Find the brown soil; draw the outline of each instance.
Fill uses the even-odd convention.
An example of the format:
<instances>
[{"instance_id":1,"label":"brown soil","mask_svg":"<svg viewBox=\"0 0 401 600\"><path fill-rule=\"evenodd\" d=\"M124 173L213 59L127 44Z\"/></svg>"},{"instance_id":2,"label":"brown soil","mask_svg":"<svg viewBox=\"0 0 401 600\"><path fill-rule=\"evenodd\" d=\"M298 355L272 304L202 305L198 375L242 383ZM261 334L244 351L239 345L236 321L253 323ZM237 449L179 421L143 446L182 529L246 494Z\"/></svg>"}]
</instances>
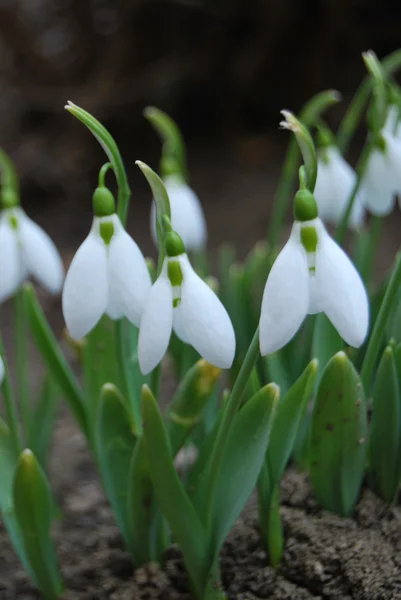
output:
<instances>
[{"instance_id":1,"label":"brown soil","mask_svg":"<svg viewBox=\"0 0 401 600\"><path fill-rule=\"evenodd\" d=\"M353 519L343 519L319 509L312 496L306 477L291 470L285 475L282 485L282 516L286 541L284 559L277 571L268 566L266 553L260 543L255 507L252 501L230 535L222 554L223 579L230 600L324 600L401 600L401 511L399 507L389 507L378 499L368 490L364 491ZM173 546L167 550L165 572L153 564L133 571L130 557L123 549L121 537L100 488L97 475L86 451L84 442L67 416L63 416L56 432L52 469L52 478L58 501L65 512L65 518L55 526L55 539L58 556L66 586L64 600L190 600L187 581L178 549ZM34 600L40 597L19 565L3 529L0 525L0 600Z\"/></svg>"}]
</instances>

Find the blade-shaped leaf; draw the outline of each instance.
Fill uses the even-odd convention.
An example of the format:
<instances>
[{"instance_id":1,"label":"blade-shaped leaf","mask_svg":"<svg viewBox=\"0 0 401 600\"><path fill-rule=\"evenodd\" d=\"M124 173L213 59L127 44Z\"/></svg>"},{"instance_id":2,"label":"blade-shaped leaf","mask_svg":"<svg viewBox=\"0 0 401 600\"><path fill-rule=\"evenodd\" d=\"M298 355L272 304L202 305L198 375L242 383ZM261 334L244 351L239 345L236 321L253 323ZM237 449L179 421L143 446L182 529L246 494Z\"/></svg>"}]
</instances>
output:
<instances>
[{"instance_id":1,"label":"blade-shaped leaf","mask_svg":"<svg viewBox=\"0 0 401 600\"><path fill-rule=\"evenodd\" d=\"M347 517L352 511L360 489L365 467L367 428L367 414L363 388L359 377L348 357L343 352L339 352L328 363L322 375L317 394L311 425L309 452L311 481L318 501L322 507Z\"/></svg>"},{"instance_id":2,"label":"blade-shaped leaf","mask_svg":"<svg viewBox=\"0 0 401 600\"><path fill-rule=\"evenodd\" d=\"M396 496L399 485L400 476L399 469L400 458L399 453L401 448L400 399L399 385L395 365L393 348L389 345L385 350L379 365L373 388L373 397L372 414L369 443L369 465L371 485L378 496L388 502L393 502Z\"/></svg>"},{"instance_id":3,"label":"blade-shaped leaf","mask_svg":"<svg viewBox=\"0 0 401 600\"><path fill-rule=\"evenodd\" d=\"M116 387L111 384L105 384L102 389L99 406L99 412L97 426L97 437L96 444L99 464L106 493L114 512L115 517L123 536L128 549L134 553L130 520L127 513L127 502L129 485L128 476L135 445L135 438L132 431L132 426L125 406L124 399Z\"/></svg>"},{"instance_id":4,"label":"blade-shaped leaf","mask_svg":"<svg viewBox=\"0 0 401 600\"><path fill-rule=\"evenodd\" d=\"M144 386L142 396L142 404L144 428L144 440L149 469L156 497L161 507L162 511L170 526L174 536L182 551L186 567L198 598L202 596L209 565L207 561L207 545L205 531L191 501L188 496L179 478L173 463L169 442L161 414L154 398L148 387Z\"/></svg>"},{"instance_id":5,"label":"blade-shaped leaf","mask_svg":"<svg viewBox=\"0 0 401 600\"><path fill-rule=\"evenodd\" d=\"M57 565L53 545L50 537L51 517L53 510L53 502L48 482L44 473L33 453L29 450L24 450L19 459L13 480L13 503L21 537L23 541L24 549L30 565L35 574L35 579L38 587L46 600L58 600L63 592L63 585Z\"/></svg>"},{"instance_id":6,"label":"blade-shaped leaf","mask_svg":"<svg viewBox=\"0 0 401 600\"><path fill-rule=\"evenodd\" d=\"M303 373L293 385L279 405L276 414L272 427L269 444L266 455L266 462L269 472L269 478L273 489L278 485L293 449L293 447L302 419L305 415L312 392L318 368L318 360L312 360Z\"/></svg>"},{"instance_id":7,"label":"blade-shaped leaf","mask_svg":"<svg viewBox=\"0 0 401 600\"><path fill-rule=\"evenodd\" d=\"M210 529L210 542L214 555L217 555L229 531L244 507L257 481L265 456L274 414L278 403L279 395L279 387L273 383L264 387L242 407L236 416L226 445L221 464L220 473L216 489ZM208 485L206 479L203 485Z\"/></svg>"},{"instance_id":8,"label":"blade-shaped leaf","mask_svg":"<svg viewBox=\"0 0 401 600\"><path fill-rule=\"evenodd\" d=\"M47 462L49 451L58 405L58 397L57 399L58 390L51 376L47 374L42 385L32 421L29 439L30 447L41 465L45 470Z\"/></svg>"},{"instance_id":9,"label":"blade-shaped leaf","mask_svg":"<svg viewBox=\"0 0 401 600\"><path fill-rule=\"evenodd\" d=\"M24 288L24 296L29 323L32 334L36 344L47 367L68 403L75 418L84 435L89 438L89 431L84 399L82 392L67 362L60 349L56 339L49 325L37 299L34 289L30 284L26 284Z\"/></svg>"},{"instance_id":10,"label":"blade-shaped leaf","mask_svg":"<svg viewBox=\"0 0 401 600\"><path fill-rule=\"evenodd\" d=\"M337 331L324 313L319 313L315 318L314 330L313 330L312 353L311 358L316 358L319 363L319 373L321 374L327 363L333 355L344 349L344 343ZM319 377L316 383L318 383Z\"/></svg>"}]
</instances>

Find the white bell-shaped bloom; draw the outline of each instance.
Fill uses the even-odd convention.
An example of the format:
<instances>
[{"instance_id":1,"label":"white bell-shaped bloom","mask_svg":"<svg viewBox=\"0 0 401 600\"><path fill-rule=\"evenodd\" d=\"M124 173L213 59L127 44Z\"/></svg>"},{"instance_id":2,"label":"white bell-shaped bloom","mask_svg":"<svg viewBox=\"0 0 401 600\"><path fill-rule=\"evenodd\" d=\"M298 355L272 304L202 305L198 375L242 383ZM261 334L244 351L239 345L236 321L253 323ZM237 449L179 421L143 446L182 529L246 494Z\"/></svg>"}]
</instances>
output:
<instances>
[{"instance_id":1,"label":"white bell-shaped bloom","mask_svg":"<svg viewBox=\"0 0 401 600\"><path fill-rule=\"evenodd\" d=\"M382 131L381 132L384 148L375 147L371 152L361 185L361 196L365 207L373 214L379 216L384 216L391 213L395 204L395 194L401 195L401 136L393 134L396 123L394 119L394 115L390 114Z\"/></svg>"},{"instance_id":2,"label":"white bell-shaped bloom","mask_svg":"<svg viewBox=\"0 0 401 600\"><path fill-rule=\"evenodd\" d=\"M4 363L1 356L0 357L0 385L1 385L4 379L5 373L5 368Z\"/></svg>"},{"instance_id":3,"label":"white bell-shaped bloom","mask_svg":"<svg viewBox=\"0 0 401 600\"><path fill-rule=\"evenodd\" d=\"M180 235L187 250L194 251L202 250L206 246L207 236L206 222L201 204L195 192L181 179L176 176L170 176L163 180L170 200L171 218L171 223L174 230ZM156 222L156 209L154 201L151 207L151 232L153 240L157 245Z\"/></svg>"},{"instance_id":4,"label":"white bell-shaped bloom","mask_svg":"<svg viewBox=\"0 0 401 600\"><path fill-rule=\"evenodd\" d=\"M231 366L235 353L235 336L233 326L226 310L214 292L194 271L185 253L165 260L160 274L153 286L140 323L138 350L139 363L142 373L146 374L153 370L163 357L167 350L173 328L178 337L185 343L191 344L204 359L217 367L226 369ZM170 279L172 264L179 273L178 285L173 285Z\"/></svg>"},{"instance_id":5,"label":"white bell-shaped bloom","mask_svg":"<svg viewBox=\"0 0 401 600\"><path fill-rule=\"evenodd\" d=\"M260 347L262 355L274 352L287 344L297 332L307 314L324 312L347 344L358 347L362 344L367 334L369 321L369 307L367 294L363 283L355 267L342 249L329 235L320 219L316 218L310 221L294 223L290 237L274 263L267 280L262 301L260 324ZM314 252L307 252L302 242L303 228L313 233L317 242Z\"/></svg>"},{"instance_id":6,"label":"white bell-shaped bloom","mask_svg":"<svg viewBox=\"0 0 401 600\"><path fill-rule=\"evenodd\" d=\"M330 146L325 148L319 153L317 179L314 194L319 210L319 215L323 220L337 225L341 220L346 210L353 189L356 181L356 173L348 163L343 158L337 147ZM361 195L357 194L353 204L352 210L350 215L349 224L351 228L358 228L363 224L364 216L364 208L362 202Z\"/></svg>"},{"instance_id":7,"label":"white bell-shaped bloom","mask_svg":"<svg viewBox=\"0 0 401 600\"><path fill-rule=\"evenodd\" d=\"M79 339L85 336L98 322L104 313L116 320L125 316L138 327L151 286L151 279L143 256L138 246L125 230L116 214L104 217L95 217L89 234L76 252L66 276L62 297L62 308L67 328L72 339Z\"/></svg>"},{"instance_id":8,"label":"white bell-shaped bloom","mask_svg":"<svg viewBox=\"0 0 401 600\"><path fill-rule=\"evenodd\" d=\"M24 281L31 276L50 292L55 294L61 291L64 275L63 263L55 245L47 233L32 220L26 214L20 207L3 209L0 214L0 303L15 294Z\"/></svg>"}]
</instances>

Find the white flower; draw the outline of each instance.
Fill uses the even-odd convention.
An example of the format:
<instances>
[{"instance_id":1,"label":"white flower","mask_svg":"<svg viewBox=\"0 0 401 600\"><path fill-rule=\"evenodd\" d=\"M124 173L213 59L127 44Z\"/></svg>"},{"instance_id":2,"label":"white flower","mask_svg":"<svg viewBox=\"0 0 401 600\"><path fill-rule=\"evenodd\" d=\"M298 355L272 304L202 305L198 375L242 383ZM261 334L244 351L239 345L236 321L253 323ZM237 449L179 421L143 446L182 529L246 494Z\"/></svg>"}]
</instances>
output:
<instances>
[{"instance_id":1,"label":"white flower","mask_svg":"<svg viewBox=\"0 0 401 600\"><path fill-rule=\"evenodd\" d=\"M384 216L390 214L394 207L395 201L395 194L401 195L401 139L393 134L395 125L394 116L390 113L384 127L381 132L381 136L384 143L384 148L374 148L370 155L368 162L362 181L360 190L362 199L365 206L372 214L379 216Z\"/></svg>"},{"instance_id":2,"label":"white flower","mask_svg":"<svg viewBox=\"0 0 401 600\"><path fill-rule=\"evenodd\" d=\"M206 361L220 368L229 368L233 362L235 351L235 335L231 321L224 307L210 287L195 273L185 253L173 258L166 258L159 276L153 286L140 323L138 350L139 365L143 374L149 373L160 362L167 350L172 331L184 342L191 344ZM173 269L178 285L172 285L170 278L174 280Z\"/></svg>"},{"instance_id":3,"label":"white flower","mask_svg":"<svg viewBox=\"0 0 401 600\"><path fill-rule=\"evenodd\" d=\"M181 237L187 250L196 251L201 250L205 247L207 239L207 232L205 219L200 201L192 189L178 177L170 176L165 179L164 182L170 201L171 217L171 223L173 228ZM157 245L156 222L156 209L154 201L151 208L151 231L153 240Z\"/></svg>"},{"instance_id":4,"label":"white flower","mask_svg":"<svg viewBox=\"0 0 401 600\"><path fill-rule=\"evenodd\" d=\"M363 342L368 332L369 312L368 297L363 283L353 264L344 252L328 234L319 218L304 222L295 222L289 239L274 263L267 280L263 296L260 321L260 347L262 355L274 352L288 343L298 330L307 314L324 312L342 337L350 346L359 347ZM307 252L301 240L301 234L304 238L308 234L317 241L315 252Z\"/></svg>"},{"instance_id":5,"label":"white flower","mask_svg":"<svg viewBox=\"0 0 401 600\"><path fill-rule=\"evenodd\" d=\"M0 278L0 303L15 294L26 279L32 276L51 293L56 294L61 290L64 274L62 260L53 242L43 229L30 219L22 209L18 207L3 209L0 214L0 255L1 259Z\"/></svg>"},{"instance_id":6,"label":"white flower","mask_svg":"<svg viewBox=\"0 0 401 600\"><path fill-rule=\"evenodd\" d=\"M356 181L356 173L344 159L336 146L330 146L321 150L318 162L318 170L314 196L318 206L319 213L319 217L328 222L338 224L346 211L350 197ZM350 228L358 228L363 224L364 216L364 208L362 202L361 195L357 194L354 202L349 221Z\"/></svg>"},{"instance_id":7,"label":"white flower","mask_svg":"<svg viewBox=\"0 0 401 600\"><path fill-rule=\"evenodd\" d=\"M5 368L4 363L1 356L0 357L0 385L1 385L4 379L5 373Z\"/></svg>"},{"instance_id":8,"label":"white flower","mask_svg":"<svg viewBox=\"0 0 401 600\"><path fill-rule=\"evenodd\" d=\"M66 276L62 299L62 308L68 331L73 339L79 339L86 335L98 322L104 313L114 320L125 316L138 327L144 306L151 288L151 281L145 260L139 248L123 227L118 216L114 214L106 217L95 217L89 234L76 252Z\"/></svg>"}]
</instances>

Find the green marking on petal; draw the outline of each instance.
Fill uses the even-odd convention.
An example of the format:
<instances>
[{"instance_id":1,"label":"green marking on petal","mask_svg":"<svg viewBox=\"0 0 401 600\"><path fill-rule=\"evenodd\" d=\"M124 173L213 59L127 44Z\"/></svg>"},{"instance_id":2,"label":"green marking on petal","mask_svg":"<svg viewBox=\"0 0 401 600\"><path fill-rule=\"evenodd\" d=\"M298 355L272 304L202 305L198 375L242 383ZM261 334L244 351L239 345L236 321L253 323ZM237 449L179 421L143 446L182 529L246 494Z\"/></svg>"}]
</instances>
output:
<instances>
[{"instance_id":1,"label":"green marking on petal","mask_svg":"<svg viewBox=\"0 0 401 600\"><path fill-rule=\"evenodd\" d=\"M183 277L180 263L177 259L173 261L169 261L167 270L168 272L168 277L173 288L174 287L180 287L183 281Z\"/></svg>"},{"instance_id":2,"label":"green marking on petal","mask_svg":"<svg viewBox=\"0 0 401 600\"><path fill-rule=\"evenodd\" d=\"M316 230L314 226L306 226L301 228L301 242L306 252L311 253L315 253L317 248L318 240L318 236Z\"/></svg>"},{"instance_id":3,"label":"green marking on petal","mask_svg":"<svg viewBox=\"0 0 401 600\"><path fill-rule=\"evenodd\" d=\"M174 298L173 301L173 308L177 308L180 304L181 302L181 298Z\"/></svg>"},{"instance_id":4,"label":"green marking on petal","mask_svg":"<svg viewBox=\"0 0 401 600\"><path fill-rule=\"evenodd\" d=\"M106 245L109 245L112 238L114 234L114 225L112 221L108 221L100 223L100 235Z\"/></svg>"},{"instance_id":5,"label":"green marking on petal","mask_svg":"<svg viewBox=\"0 0 401 600\"><path fill-rule=\"evenodd\" d=\"M8 220L11 227L13 229L17 231L19 227L19 223L17 217L14 215L10 215L12 216L9 216Z\"/></svg>"}]
</instances>

